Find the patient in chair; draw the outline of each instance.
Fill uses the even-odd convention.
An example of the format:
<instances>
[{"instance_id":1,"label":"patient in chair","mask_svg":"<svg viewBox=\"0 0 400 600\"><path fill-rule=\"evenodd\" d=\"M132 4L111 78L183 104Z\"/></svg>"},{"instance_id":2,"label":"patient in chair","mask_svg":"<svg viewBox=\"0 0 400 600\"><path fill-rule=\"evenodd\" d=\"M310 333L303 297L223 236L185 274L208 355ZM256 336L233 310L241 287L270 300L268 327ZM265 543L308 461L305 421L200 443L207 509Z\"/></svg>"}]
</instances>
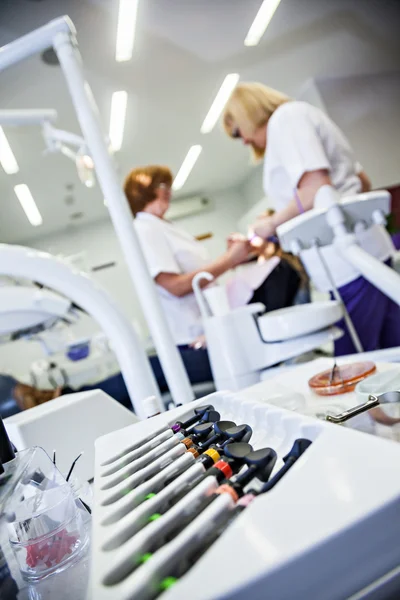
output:
<instances>
[{"instance_id":1,"label":"patient in chair","mask_svg":"<svg viewBox=\"0 0 400 600\"><path fill-rule=\"evenodd\" d=\"M269 312L294 305L311 302L309 286L309 279L299 258L282 250L277 239L263 240L255 236L251 242L253 250L251 261L238 269L236 276L227 283L227 291L231 308L235 308L241 304L262 303L266 308L266 312ZM228 245L239 239L246 238L240 234L233 234L228 239ZM271 216L275 211L268 209L264 215Z\"/></svg>"}]
</instances>

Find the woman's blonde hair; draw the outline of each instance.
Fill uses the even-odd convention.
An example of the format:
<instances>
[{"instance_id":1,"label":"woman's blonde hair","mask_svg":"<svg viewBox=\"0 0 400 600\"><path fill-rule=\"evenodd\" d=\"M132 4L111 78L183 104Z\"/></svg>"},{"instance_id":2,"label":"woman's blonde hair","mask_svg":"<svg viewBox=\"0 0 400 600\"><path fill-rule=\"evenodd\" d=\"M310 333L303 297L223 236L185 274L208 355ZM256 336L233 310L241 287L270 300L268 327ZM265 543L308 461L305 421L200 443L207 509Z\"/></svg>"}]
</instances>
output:
<instances>
[{"instance_id":1,"label":"woman's blonde hair","mask_svg":"<svg viewBox=\"0 0 400 600\"><path fill-rule=\"evenodd\" d=\"M226 132L230 137L235 137L235 132L238 128L241 135L246 137L251 135L260 127L266 125L273 112L282 104L290 100L288 96L272 88L266 86L260 83L240 83L234 90L224 109L223 121L223 125ZM252 144L252 152L256 160L260 160L265 154L265 149L262 149Z\"/></svg>"},{"instance_id":2,"label":"woman's blonde hair","mask_svg":"<svg viewBox=\"0 0 400 600\"><path fill-rule=\"evenodd\" d=\"M172 184L173 178L170 168L162 166L152 165L151 166L141 167L132 170L125 179L124 186L124 191L129 203L132 212L134 216L139 212L143 211L146 206L156 199L157 195L157 188L162 184L167 185L169 188Z\"/></svg>"}]
</instances>

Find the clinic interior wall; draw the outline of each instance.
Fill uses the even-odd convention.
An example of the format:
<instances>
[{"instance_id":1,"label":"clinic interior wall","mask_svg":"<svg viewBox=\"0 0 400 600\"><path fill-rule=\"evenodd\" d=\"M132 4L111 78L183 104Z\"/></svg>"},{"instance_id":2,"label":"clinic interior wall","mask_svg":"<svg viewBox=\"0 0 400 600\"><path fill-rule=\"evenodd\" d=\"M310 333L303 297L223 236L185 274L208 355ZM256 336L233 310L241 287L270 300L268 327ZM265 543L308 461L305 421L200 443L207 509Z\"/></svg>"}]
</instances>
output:
<instances>
[{"instance_id":1,"label":"clinic interior wall","mask_svg":"<svg viewBox=\"0 0 400 600\"><path fill-rule=\"evenodd\" d=\"M322 79L315 81L326 108L326 111L345 133L354 149L357 158L361 163L371 179L374 188L395 186L400 183L400 146L399 142L400 124L400 70L394 71L349 77Z\"/></svg>"},{"instance_id":2,"label":"clinic interior wall","mask_svg":"<svg viewBox=\"0 0 400 600\"><path fill-rule=\"evenodd\" d=\"M127 316L134 324L145 345L152 347L148 335L148 330L121 251L111 223L108 219L88 226L69 228L56 234L32 240L25 240L23 244L57 255L69 256L84 253L84 264L89 269L110 262L117 263L114 267L91 273L91 277L104 286ZM202 242L207 248L211 258L216 257L223 252L226 246L226 236L237 229L237 224L246 208L239 188L234 188L213 193L208 195L212 201L213 208L207 212L181 219L176 224L194 235L212 233L213 237ZM0 346L0 372L12 373L16 376L25 378L33 361L44 357L41 347L37 342L19 341ZM91 318L83 316L78 324L71 327L71 335L74 339L89 336L98 331L99 327Z\"/></svg>"},{"instance_id":3,"label":"clinic interior wall","mask_svg":"<svg viewBox=\"0 0 400 600\"><path fill-rule=\"evenodd\" d=\"M266 198L263 189L263 166L261 162L260 164L254 164L249 175L243 183L240 188L241 193L248 209L249 210L257 203L264 199L266 204L266 208L273 204Z\"/></svg>"}]
</instances>

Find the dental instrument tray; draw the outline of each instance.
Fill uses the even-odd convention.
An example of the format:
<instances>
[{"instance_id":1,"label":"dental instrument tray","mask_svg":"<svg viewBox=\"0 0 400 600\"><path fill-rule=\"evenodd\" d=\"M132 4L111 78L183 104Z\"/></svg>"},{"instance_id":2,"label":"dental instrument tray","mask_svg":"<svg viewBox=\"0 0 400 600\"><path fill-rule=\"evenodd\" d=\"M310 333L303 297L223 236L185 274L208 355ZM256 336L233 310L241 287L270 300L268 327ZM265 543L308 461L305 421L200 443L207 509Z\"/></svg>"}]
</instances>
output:
<instances>
[{"instance_id":1,"label":"dental instrument tray","mask_svg":"<svg viewBox=\"0 0 400 600\"><path fill-rule=\"evenodd\" d=\"M107 435L96 440L91 581L91 600L146 600L156 598L201 600L231 598L289 600L296 598L334 600L351 597L368 586L381 585L400 564L400 521L398 517L400 506L400 448L398 444L259 402L242 398L240 393L218 393Z\"/></svg>"}]
</instances>

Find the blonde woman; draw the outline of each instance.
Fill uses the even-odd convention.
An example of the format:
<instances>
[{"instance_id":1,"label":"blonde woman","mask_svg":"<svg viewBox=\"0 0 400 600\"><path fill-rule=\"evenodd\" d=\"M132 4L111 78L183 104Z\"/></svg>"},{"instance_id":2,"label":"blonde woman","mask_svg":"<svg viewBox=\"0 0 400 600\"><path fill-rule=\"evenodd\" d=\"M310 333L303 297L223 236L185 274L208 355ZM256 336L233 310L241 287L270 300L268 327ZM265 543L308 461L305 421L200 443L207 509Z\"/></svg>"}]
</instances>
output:
<instances>
[{"instance_id":1,"label":"blonde woman","mask_svg":"<svg viewBox=\"0 0 400 600\"><path fill-rule=\"evenodd\" d=\"M273 215L260 218L254 226L256 233L265 239L274 235L278 226L313 207L315 193L325 184L331 185L343 196L370 190L371 185L367 175L356 161L351 146L342 132L324 112L307 103L292 100L282 93L259 83L244 83L237 86L225 108L223 122L225 130L231 138L240 139L251 148L254 158L264 161L263 190L274 203L276 211ZM339 290L356 328L364 349L372 350L400 345L400 308L363 278L359 277L350 282L344 278ZM380 249L379 259L386 262L391 260L393 248L389 242L383 228L377 228L374 242ZM339 355L356 352L345 325L340 323L346 334L336 343L335 352ZM339 281L342 275L337 273Z\"/></svg>"}]
</instances>

